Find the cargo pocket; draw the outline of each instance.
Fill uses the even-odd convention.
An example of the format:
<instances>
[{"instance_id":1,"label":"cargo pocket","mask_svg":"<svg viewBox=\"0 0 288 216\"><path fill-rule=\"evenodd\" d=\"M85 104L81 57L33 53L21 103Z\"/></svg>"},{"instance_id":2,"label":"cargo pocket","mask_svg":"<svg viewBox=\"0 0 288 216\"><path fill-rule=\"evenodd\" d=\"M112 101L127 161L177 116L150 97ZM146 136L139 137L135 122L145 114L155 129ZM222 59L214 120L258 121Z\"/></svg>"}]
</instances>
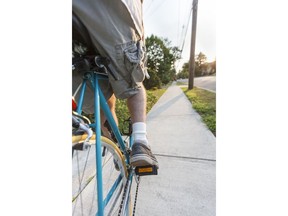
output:
<instances>
[{"instance_id":1,"label":"cargo pocket","mask_svg":"<svg viewBox=\"0 0 288 216\"><path fill-rule=\"evenodd\" d=\"M145 54L141 41L138 42L132 41L123 44L119 44L115 45L115 66L117 70L117 75L119 79L115 80L111 79L110 81L114 91L116 97L122 99L127 98L138 93L141 87L140 83L144 80L145 76L144 68L145 69L143 61Z\"/></svg>"},{"instance_id":2,"label":"cargo pocket","mask_svg":"<svg viewBox=\"0 0 288 216\"><path fill-rule=\"evenodd\" d=\"M127 70L131 75L131 81L132 79L135 83L141 82L144 80L145 76L143 59L145 54L144 50L142 46L142 42L139 41L130 43L129 42L129 46L125 47L123 51L124 53L124 64Z\"/></svg>"}]
</instances>

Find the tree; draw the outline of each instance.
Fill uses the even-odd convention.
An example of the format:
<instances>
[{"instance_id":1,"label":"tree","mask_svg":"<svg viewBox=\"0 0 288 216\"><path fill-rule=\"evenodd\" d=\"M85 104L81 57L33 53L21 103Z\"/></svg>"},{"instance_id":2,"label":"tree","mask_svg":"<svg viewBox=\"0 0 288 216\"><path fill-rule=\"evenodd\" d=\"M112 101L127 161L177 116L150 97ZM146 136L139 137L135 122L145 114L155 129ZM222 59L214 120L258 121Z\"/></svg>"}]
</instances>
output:
<instances>
[{"instance_id":1,"label":"tree","mask_svg":"<svg viewBox=\"0 0 288 216\"><path fill-rule=\"evenodd\" d=\"M146 39L146 45L148 61L147 60L148 73L154 74L149 79L144 81L144 84L147 89L154 87L157 87L158 83L158 78L162 84L166 84L170 81L175 79L176 73L175 69L174 64L176 60L180 59L180 52L178 48L171 46L171 42L167 39L160 38L156 36L152 35Z\"/></svg>"},{"instance_id":2,"label":"tree","mask_svg":"<svg viewBox=\"0 0 288 216\"><path fill-rule=\"evenodd\" d=\"M157 89L161 88L161 81L159 77L157 75L156 71L152 69L150 70L149 71L150 78L149 79L145 79L144 82L143 82L146 89L159 88Z\"/></svg>"},{"instance_id":3,"label":"tree","mask_svg":"<svg viewBox=\"0 0 288 216\"><path fill-rule=\"evenodd\" d=\"M187 62L183 64L182 69L177 75L177 79L185 79L189 78L189 62Z\"/></svg>"},{"instance_id":4,"label":"tree","mask_svg":"<svg viewBox=\"0 0 288 216\"><path fill-rule=\"evenodd\" d=\"M196 54L196 59L195 64L197 64L197 66L201 67L201 65L202 65L206 62L207 58L206 55L201 52L197 55Z\"/></svg>"},{"instance_id":5,"label":"tree","mask_svg":"<svg viewBox=\"0 0 288 216\"><path fill-rule=\"evenodd\" d=\"M216 73L216 58L215 61L211 62L212 71L212 75L214 73Z\"/></svg>"},{"instance_id":6,"label":"tree","mask_svg":"<svg viewBox=\"0 0 288 216\"><path fill-rule=\"evenodd\" d=\"M195 57L195 69L194 73L195 77L203 76L203 75L207 74L207 75L211 74L216 73L216 60L213 62L209 63L205 62L207 61L207 59L206 55L201 52ZM189 62L187 62L182 66L182 70L177 74L177 78L179 79L183 78L181 79L189 78Z\"/></svg>"},{"instance_id":7,"label":"tree","mask_svg":"<svg viewBox=\"0 0 288 216\"><path fill-rule=\"evenodd\" d=\"M207 59L206 55L201 52L197 55L196 54L195 65L195 77L198 77L203 75L204 73L205 68L205 64Z\"/></svg>"}]
</instances>

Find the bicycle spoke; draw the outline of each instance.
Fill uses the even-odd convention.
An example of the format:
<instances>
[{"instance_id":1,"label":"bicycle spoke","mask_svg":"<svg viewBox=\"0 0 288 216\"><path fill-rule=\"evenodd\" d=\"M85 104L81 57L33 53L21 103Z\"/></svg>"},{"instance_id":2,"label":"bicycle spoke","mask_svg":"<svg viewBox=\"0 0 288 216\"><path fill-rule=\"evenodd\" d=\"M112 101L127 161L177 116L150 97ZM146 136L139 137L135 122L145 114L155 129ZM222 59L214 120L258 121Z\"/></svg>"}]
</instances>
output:
<instances>
[{"instance_id":1,"label":"bicycle spoke","mask_svg":"<svg viewBox=\"0 0 288 216\"><path fill-rule=\"evenodd\" d=\"M73 184L74 189L73 200L73 216L84 215L95 215L97 211L98 207L97 198L97 180L96 163L94 151L96 146L92 144L90 149L86 151L74 151L74 174L76 174L73 179L76 180ZM106 152L104 157L102 157L103 185L103 194L107 207L104 209L105 215L117 215L119 208L119 200L121 196L123 189L123 176L126 180L123 162L118 153L114 152L117 150L119 152L116 148L111 146L106 143L104 147L107 147ZM114 167L120 167L120 171L119 171Z\"/></svg>"}]
</instances>

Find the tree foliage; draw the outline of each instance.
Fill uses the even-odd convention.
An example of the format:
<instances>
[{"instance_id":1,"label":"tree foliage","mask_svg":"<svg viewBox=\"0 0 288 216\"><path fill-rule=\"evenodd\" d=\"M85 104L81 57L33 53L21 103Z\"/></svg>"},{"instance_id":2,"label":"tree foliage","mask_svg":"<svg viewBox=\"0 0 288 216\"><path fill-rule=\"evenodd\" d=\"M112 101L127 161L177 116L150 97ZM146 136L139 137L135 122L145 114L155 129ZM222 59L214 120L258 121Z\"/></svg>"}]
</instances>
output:
<instances>
[{"instance_id":1,"label":"tree foliage","mask_svg":"<svg viewBox=\"0 0 288 216\"><path fill-rule=\"evenodd\" d=\"M152 69L150 69L148 73L149 73L150 77L149 79L145 79L144 82L145 88L148 89L156 88L160 89L162 84L162 83L159 77L158 76L156 71Z\"/></svg>"},{"instance_id":2,"label":"tree foliage","mask_svg":"<svg viewBox=\"0 0 288 216\"><path fill-rule=\"evenodd\" d=\"M176 72L174 64L176 60L180 59L180 52L178 48L171 46L171 42L167 39L160 38L154 35L149 36L151 37L146 38L146 42L147 56L148 58L147 62L148 72L150 76L150 79L146 79L144 82L145 87L148 89L155 87L159 88L163 84L167 84L176 77Z\"/></svg>"},{"instance_id":3,"label":"tree foliage","mask_svg":"<svg viewBox=\"0 0 288 216\"><path fill-rule=\"evenodd\" d=\"M206 55L201 52L197 55L196 56L195 64L199 67L201 67L201 65L203 65L207 60L207 59Z\"/></svg>"},{"instance_id":4,"label":"tree foliage","mask_svg":"<svg viewBox=\"0 0 288 216\"><path fill-rule=\"evenodd\" d=\"M187 62L183 64L182 69L177 75L177 79L184 79L189 78L189 62Z\"/></svg>"},{"instance_id":5,"label":"tree foliage","mask_svg":"<svg viewBox=\"0 0 288 216\"><path fill-rule=\"evenodd\" d=\"M195 57L195 68L194 73L195 77L203 76L206 75L215 74L216 72L216 60L212 62L207 62L207 58L206 55L201 52ZM182 79L189 78L189 61L183 64L182 69L177 75L177 79Z\"/></svg>"}]
</instances>

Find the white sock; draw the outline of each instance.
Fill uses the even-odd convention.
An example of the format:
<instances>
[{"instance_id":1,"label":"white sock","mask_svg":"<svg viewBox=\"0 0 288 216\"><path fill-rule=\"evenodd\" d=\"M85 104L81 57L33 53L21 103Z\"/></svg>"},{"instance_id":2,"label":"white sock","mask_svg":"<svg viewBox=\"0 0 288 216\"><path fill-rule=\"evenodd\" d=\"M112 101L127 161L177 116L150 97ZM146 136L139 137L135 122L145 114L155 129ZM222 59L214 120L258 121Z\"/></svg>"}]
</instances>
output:
<instances>
[{"instance_id":1,"label":"white sock","mask_svg":"<svg viewBox=\"0 0 288 216\"><path fill-rule=\"evenodd\" d=\"M137 142L139 142L146 145L150 148L149 144L148 143L146 128L146 123L142 122L137 122L133 124L132 123L132 127L134 143Z\"/></svg>"}]
</instances>

